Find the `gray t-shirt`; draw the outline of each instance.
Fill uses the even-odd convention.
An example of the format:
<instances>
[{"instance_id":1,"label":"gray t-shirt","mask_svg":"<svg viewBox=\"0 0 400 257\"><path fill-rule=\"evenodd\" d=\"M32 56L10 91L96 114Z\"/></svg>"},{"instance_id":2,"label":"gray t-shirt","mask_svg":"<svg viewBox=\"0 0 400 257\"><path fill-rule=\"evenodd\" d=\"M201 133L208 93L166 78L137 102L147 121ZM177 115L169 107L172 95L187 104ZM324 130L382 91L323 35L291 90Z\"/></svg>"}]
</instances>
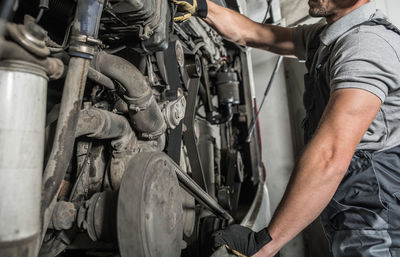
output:
<instances>
[{"instance_id":1,"label":"gray t-shirt","mask_svg":"<svg viewBox=\"0 0 400 257\"><path fill-rule=\"evenodd\" d=\"M376 151L384 150L400 144L400 35L381 26L358 25L372 18L384 18L383 14L375 8L375 3L371 2L360 7L329 26L326 26L320 35L321 43L316 58L323 58L329 50L328 67L324 75L327 79L331 92L338 89L349 88L357 88L371 92L381 99L382 104L378 114L363 137L357 149ZM326 24L318 23L311 25L303 25L294 28L295 54L301 60L305 60L308 54L307 50L310 42L315 37L318 30ZM314 65L318 65L317 61Z\"/></svg>"}]
</instances>

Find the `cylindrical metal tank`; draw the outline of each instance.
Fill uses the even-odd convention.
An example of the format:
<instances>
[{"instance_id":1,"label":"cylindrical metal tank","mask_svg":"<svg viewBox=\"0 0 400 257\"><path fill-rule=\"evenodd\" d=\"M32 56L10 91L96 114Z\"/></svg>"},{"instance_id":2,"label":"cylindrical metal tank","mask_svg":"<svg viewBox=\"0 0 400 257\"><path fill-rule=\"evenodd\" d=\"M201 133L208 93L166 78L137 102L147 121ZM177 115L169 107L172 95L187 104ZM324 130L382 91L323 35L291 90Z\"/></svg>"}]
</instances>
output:
<instances>
[{"instance_id":1,"label":"cylindrical metal tank","mask_svg":"<svg viewBox=\"0 0 400 257\"><path fill-rule=\"evenodd\" d=\"M4 257L25 256L33 256L35 247L40 233L40 213L41 185L43 166L46 105L47 79L45 70L39 66L22 61L2 61L0 65L0 247L0 256Z\"/></svg>"}]
</instances>

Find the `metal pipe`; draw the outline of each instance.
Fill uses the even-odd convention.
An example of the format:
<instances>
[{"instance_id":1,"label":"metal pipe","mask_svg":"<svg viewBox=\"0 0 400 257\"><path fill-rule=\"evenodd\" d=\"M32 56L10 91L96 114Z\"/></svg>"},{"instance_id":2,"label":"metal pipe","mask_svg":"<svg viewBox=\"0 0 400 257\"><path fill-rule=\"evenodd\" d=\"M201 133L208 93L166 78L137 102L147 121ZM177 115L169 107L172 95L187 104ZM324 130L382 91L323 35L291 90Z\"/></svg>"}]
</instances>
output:
<instances>
[{"instance_id":1,"label":"metal pipe","mask_svg":"<svg viewBox=\"0 0 400 257\"><path fill-rule=\"evenodd\" d=\"M220 217L226 220L230 223L234 221L231 215L225 210L208 194L191 178L176 166L175 169L178 179L182 187L197 200L208 208L215 214Z\"/></svg>"},{"instance_id":2,"label":"metal pipe","mask_svg":"<svg viewBox=\"0 0 400 257\"><path fill-rule=\"evenodd\" d=\"M47 83L48 78L44 69L37 65L22 61L11 60L0 62L0 187L0 256L24 256L31 257L35 256L35 250L40 234L40 212L41 182L43 167L45 126Z\"/></svg>"},{"instance_id":3,"label":"metal pipe","mask_svg":"<svg viewBox=\"0 0 400 257\"><path fill-rule=\"evenodd\" d=\"M70 40L69 54L71 57L65 81L59 115L51 153L43 174L42 195L42 203L41 207L42 215L42 225L41 242L43 242L44 237L50 222L59 192L73 153L76 129L79 117L88 72L89 64L94 52L94 45L98 44L97 36L100 23L101 14L103 9L103 0L78 0ZM61 251L65 244L64 244L57 249Z\"/></svg>"},{"instance_id":4,"label":"metal pipe","mask_svg":"<svg viewBox=\"0 0 400 257\"><path fill-rule=\"evenodd\" d=\"M268 94L273 82L276 74L281 63L283 59L283 56L279 56L272 73L264 94L262 101L254 119L253 119L249 129L248 135L245 142L250 143L252 135L256 126L259 115L264 104L266 98Z\"/></svg>"},{"instance_id":5,"label":"metal pipe","mask_svg":"<svg viewBox=\"0 0 400 257\"><path fill-rule=\"evenodd\" d=\"M132 150L133 145L136 141L135 135L128 121L125 117L106 111L94 108L87 108L80 111L80 114L77 126L76 133L76 137L82 136L84 135L91 138L104 139L114 139L111 143L116 151L124 151L128 149Z\"/></svg>"},{"instance_id":6,"label":"metal pipe","mask_svg":"<svg viewBox=\"0 0 400 257\"><path fill-rule=\"evenodd\" d=\"M126 92L125 101L128 102L130 110L130 116L134 125L144 138L155 138L163 134L166 129L166 124L161 110L152 94L152 90L142 73L131 63L120 57L103 52L95 54L92 64L94 68L108 77L117 81L125 88Z\"/></svg>"},{"instance_id":7,"label":"metal pipe","mask_svg":"<svg viewBox=\"0 0 400 257\"><path fill-rule=\"evenodd\" d=\"M65 82L58 121L51 153L44 172L43 177L42 214L42 240L49 224L56 201L58 193L61 188L61 184L66 172L72 156L76 130L87 76L89 64L90 60L77 57L71 57L69 64L68 71Z\"/></svg>"}]
</instances>

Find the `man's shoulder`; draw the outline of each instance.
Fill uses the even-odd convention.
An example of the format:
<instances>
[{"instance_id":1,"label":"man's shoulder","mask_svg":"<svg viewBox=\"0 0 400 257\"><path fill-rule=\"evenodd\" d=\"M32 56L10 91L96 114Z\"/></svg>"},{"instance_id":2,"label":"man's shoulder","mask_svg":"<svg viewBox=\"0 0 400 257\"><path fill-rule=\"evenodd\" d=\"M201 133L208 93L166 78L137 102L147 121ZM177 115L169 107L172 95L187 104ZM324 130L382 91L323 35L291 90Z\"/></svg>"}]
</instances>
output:
<instances>
[{"instance_id":1,"label":"man's shoulder","mask_svg":"<svg viewBox=\"0 0 400 257\"><path fill-rule=\"evenodd\" d=\"M391 30L387 29L382 25L361 25L349 31L340 37L336 42L334 48L334 52L345 52L350 53L355 51L360 52L365 52L366 56L370 52L379 52L382 56L382 58L394 58L399 59L400 55L400 35Z\"/></svg>"},{"instance_id":2,"label":"man's shoulder","mask_svg":"<svg viewBox=\"0 0 400 257\"><path fill-rule=\"evenodd\" d=\"M303 34L304 38L310 40L315 37L317 33L321 32L321 31L326 25L326 21L322 20L318 21L318 22L310 24L304 24L294 27L294 30L298 30L299 31Z\"/></svg>"}]
</instances>

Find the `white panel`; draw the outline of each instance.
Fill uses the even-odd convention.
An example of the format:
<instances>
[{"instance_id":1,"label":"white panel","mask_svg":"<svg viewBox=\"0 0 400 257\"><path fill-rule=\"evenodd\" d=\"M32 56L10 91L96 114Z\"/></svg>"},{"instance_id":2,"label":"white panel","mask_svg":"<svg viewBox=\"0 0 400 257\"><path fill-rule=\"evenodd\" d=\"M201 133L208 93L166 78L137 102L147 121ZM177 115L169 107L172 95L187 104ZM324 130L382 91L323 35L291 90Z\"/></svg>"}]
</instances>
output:
<instances>
[{"instance_id":1,"label":"white panel","mask_svg":"<svg viewBox=\"0 0 400 257\"><path fill-rule=\"evenodd\" d=\"M275 210L283 195L295 162L293 151L293 142L291 132L291 127L285 77L283 64L278 71L271 89L263 108L260 113L260 125L263 149L263 159L267 172L267 186L269 191L271 207L271 211ZM265 51L252 49L253 60L257 63L253 62L253 66L255 82L255 90L257 98L257 103L260 104L267 84L278 57ZM293 240L282 249L281 253L281 257L303 257L304 249L303 238L301 234Z\"/></svg>"},{"instance_id":2,"label":"white panel","mask_svg":"<svg viewBox=\"0 0 400 257\"><path fill-rule=\"evenodd\" d=\"M399 14L400 10L400 1L398 0L387 0L385 1L386 3L387 13L386 13L393 24L400 28L400 18ZM382 1L384 0L379 0Z\"/></svg>"}]
</instances>

